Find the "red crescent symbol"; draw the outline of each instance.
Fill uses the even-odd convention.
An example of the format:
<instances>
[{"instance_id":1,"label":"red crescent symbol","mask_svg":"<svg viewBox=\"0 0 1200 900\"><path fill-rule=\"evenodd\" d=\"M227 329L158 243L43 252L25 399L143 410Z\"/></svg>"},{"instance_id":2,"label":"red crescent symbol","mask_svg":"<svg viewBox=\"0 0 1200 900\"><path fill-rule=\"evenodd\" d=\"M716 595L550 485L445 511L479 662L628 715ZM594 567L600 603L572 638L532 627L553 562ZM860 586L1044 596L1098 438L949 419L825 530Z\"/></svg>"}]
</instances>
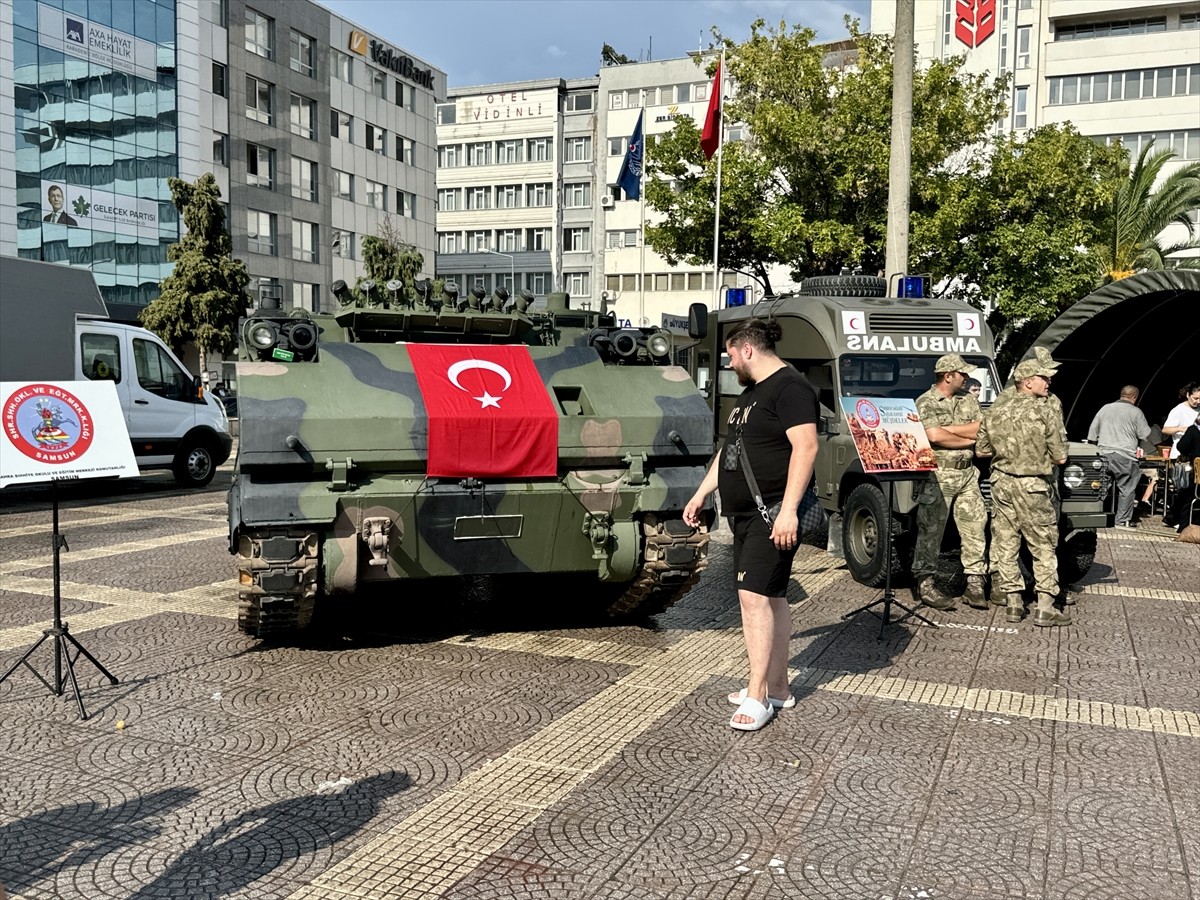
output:
<instances>
[{"instance_id":1,"label":"red crescent symbol","mask_svg":"<svg viewBox=\"0 0 1200 900\"><path fill-rule=\"evenodd\" d=\"M976 326L973 320L969 319L966 319L968 329L973 330Z\"/></svg>"},{"instance_id":2,"label":"red crescent symbol","mask_svg":"<svg viewBox=\"0 0 1200 900\"><path fill-rule=\"evenodd\" d=\"M851 329L856 329L859 327L856 323L857 319L856 317L852 317L849 321L849 325Z\"/></svg>"}]
</instances>

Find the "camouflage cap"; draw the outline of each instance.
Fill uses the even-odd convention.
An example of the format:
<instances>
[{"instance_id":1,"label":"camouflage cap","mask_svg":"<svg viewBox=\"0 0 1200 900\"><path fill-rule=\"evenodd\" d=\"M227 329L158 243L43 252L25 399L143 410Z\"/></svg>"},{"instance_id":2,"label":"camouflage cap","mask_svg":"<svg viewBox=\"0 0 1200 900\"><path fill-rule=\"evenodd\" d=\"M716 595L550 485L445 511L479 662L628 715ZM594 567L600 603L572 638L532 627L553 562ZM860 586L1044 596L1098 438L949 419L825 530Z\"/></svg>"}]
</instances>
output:
<instances>
[{"instance_id":1,"label":"camouflage cap","mask_svg":"<svg viewBox=\"0 0 1200 900\"><path fill-rule=\"evenodd\" d=\"M975 367L966 362L961 355L952 353L941 356L937 361L934 369L935 373L942 373L959 372L969 375L973 372Z\"/></svg>"},{"instance_id":2,"label":"camouflage cap","mask_svg":"<svg viewBox=\"0 0 1200 900\"><path fill-rule=\"evenodd\" d=\"M1035 346L1033 349L1036 359L1050 369L1056 370L1060 365L1051 355L1049 350L1041 346Z\"/></svg>"},{"instance_id":3,"label":"camouflage cap","mask_svg":"<svg viewBox=\"0 0 1200 900\"><path fill-rule=\"evenodd\" d=\"M1021 362L1014 371L1014 380L1018 382L1033 376L1053 377L1057 370L1057 366L1051 366L1036 358L1031 358Z\"/></svg>"}]
</instances>

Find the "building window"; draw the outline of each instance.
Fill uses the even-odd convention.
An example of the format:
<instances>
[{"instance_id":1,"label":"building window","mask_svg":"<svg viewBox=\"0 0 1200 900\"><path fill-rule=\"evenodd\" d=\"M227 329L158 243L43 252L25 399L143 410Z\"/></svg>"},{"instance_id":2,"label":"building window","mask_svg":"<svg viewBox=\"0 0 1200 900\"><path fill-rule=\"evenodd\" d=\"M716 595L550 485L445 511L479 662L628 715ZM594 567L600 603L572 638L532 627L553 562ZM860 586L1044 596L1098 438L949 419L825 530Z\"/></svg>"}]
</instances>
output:
<instances>
[{"instance_id":1,"label":"building window","mask_svg":"<svg viewBox=\"0 0 1200 900\"><path fill-rule=\"evenodd\" d=\"M452 103L436 105L436 118L437 124L456 124L456 105Z\"/></svg>"},{"instance_id":2,"label":"building window","mask_svg":"<svg viewBox=\"0 0 1200 900\"><path fill-rule=\"evenodd\" d=\"M253 210L247 210L248 249L252 252L276 256L276 215Z\"/></svg>"},{"instance_id":3,"label":"building window","mask_svg":"<svg viewBox=\"0 0 1200 900\"><path fill-rule=\"evenodd\" d=\"M564 157L564 162L587 162L591 160L591 138L587 136L567 138L564 143L565 152Z\"/></svg>"},{"instance_id":4,"label":"building window","mask_svg":"<svg viewBox=\"0 0 1200 900\"><path fill-rule=\"evenodd\" d=\"M292 307L298 309L305 309L312 312L319 312L320 285L316 284L293 282L292 289Z\"/></svg>"},{"instance_id":5,"label":"building window","mask_svg":"<svg viewBox=\"0 0 1200 900\"><path fill-rule=\"evenodd\" d=\"M273 59L273 20L248 7L245 10L245 50L268 59Z\"/></svg>"},{"instance_id":6,"label":"building window","mask_svg":"<svg viewBox=\"0 0 1200 900\"><path fill-rule=\"evenodd\" d=\"M314 39L293 29L290 34L290 66L292 70L311 77L315 75L315 52Z\"/></svg>"},{"instance_id":7,"label":"building window","mask_svg":"<svg viewBox=\"0 0 1200 900\"><path fill-rule=\"evenodd\" d=\"M212 62L212 91L216 96L227 97L228 88L227 81L227 67L223 64L216 62Z\"/></svg>"},{"instance_id":8,"label":"building window","mask_svg":"<svg viewBox=\"0 0 1200 900\"><path fill-rule=\"evenodd\" d=\"M481 142L467 145L467 165L472 166L476 166L489 165L491 161L491 142Z\"/></svg>"},{"instance_id":9,"label":"building window","mask_svg":"<svg viewBox=\"0 0 1200 900\"><path fill-rule=\"evenodd\" d=\"M625 147L626 137L614 137L609 139L609 145L608 156L615 157L623 156L625 152Z\"/></svg>"},{"instance_id":10,"label":"building window","mask_svg":"<svg viewBox=\"0 0 1200 900\"><path fill-rule=\"evenodd\" d=\"M490 197L491 191L490 187L477 186L466 188L466 208L470 210L479 210L491 208Z\"/></svg>"},{"instance_id":11,"label":"building window","mask_svg":"<svg viewBox=\"0 0 1200 900\"><path fill-rule=\"evenodd\" d=\"M497 231L497 249L501 251L513 253L521 250L520 243L521 231L518 229L505 229Z\"/></svg>"},{"instance_id":12,"label":"building window","mask_svg":"<svg viewBox=\"0 0 1200 900\"><path fill-rule=\"evenodd\" d=\"M697 84L692 86L694 101L698 102L707 99L707 93L708 85L703 83Z\"/></svg>"},{"instance_id":13,"label":"building window","mask_svg":"<svg viewBox=\"0 0 1200 900\"><path fill-rule=\"evenodd\" d=\"M455 168L462 165L462 145L446 145L438 147L438 162L439 168Z\"/></svg>"},{"instance_id":14,"label":"building window","mask_svg":"<svg viewBox=\"0 0 1200 900\"><path fill-rule=\"evenodd\" d=\"M582 183L569 183L564 185L563 194L563 202L564 208L591 208L591 183L584 182Z\"/></svg>"},{"instance_id":15,"label":"building window","mask_svg":"<svg viewBox=\"0 0 1200 900\"><path fill-rule=\"evenodd\" d=\"M331 137L343 139L348 143L353 144L353 117L341 111L330 109L330 131Z\"/></svg>"},{"instance_id":16,"label":"building window","mask_svg":"<svg viewBox=\"0 0 1200 900\"><path fill-rule=\"evenodd\" d=\"M591 249L590 234L590 228L569 227L564 229L563 233L564 237L563 246L563 250L567 252L589 251Z\"/></svg>"},{"instance_id":17,"label":"building window","mask_svg":"<svg viewBox=\"0 0 1200 900\"><path fill-rule=\"evenodd\" d=\"M527 146L528 151L527 156L528 161L533 162L551 161L553 158L553 145L552 138L534 138L528 139Z\"/></svg>"},{"instance_id":18,"label":"building window","mask_svg":"<svg viewBox=\"0 0 1200 900\"><path fill-rule=\"evenodd\" d=\"M293 93L290 99L290 133L309 139L316 139L316 105L313 100Z\"/></svg>"},{"instance_id":19,"label":"building window","mask_svg":"<svg viewBox=\"0 0 1200 900\"><path fill-rule=\"evenodd\" d=\"M332 51L333 56L332 61L335 76L340 80L349 84L353 84L353 59L347 54L337 50Z\"/></svg>"},{"instance_id":20,"label":"building window","mask_svg":"<svg viewBox=\"0 0 1200 900\"><path fill-rule=\"evenodd\" d=\"M1031 64L1030 44L1031 40L1032 26L1018 26L1017 32L1016 69L1023 69L1029 68Z\"/></svg>"},{"instance_id":21,"label":"building window","mask_svg":"<svg viewBox=\"0 0 1200 900\"><path fill-rule=\"evenodd\" d=\"M365 131L365 145L368 150L382 155L386 155L386 131L382 128L366 122L364 127Z\"/></svg>"},{"instance_id":22,"label":"building window","mask_svg":"<svg viewBox=\"0 0 1200 900\"><path fill-rule=\"evenodd\" d=\"M415 111L416 91L414 87L406 85L397 79L395 82L395 104L410 111ZM453 124L453 122L447 123L442 123L439 114L439 124ZM453 103L449 107L453 109Z\"/></svg>"},{"instance_id":23,"label":"building window","mask_svg":"<svg viewBox=\"0 0 1200 900\"><path fill-rule=\"evenodd\" d=\"M522 189L520 185L501 185L496 187L496 208L511 209L520 207Z\"/></svg>"},{"instance_id":24,"label":"building window","mask_svg":"<svg viewBox=\"0 0 1200 900\"><path fill-rule=\"evenodd\" d=\"M1078 23L1067 25L1056 25L1054 33L1054 42L1109 37L1122 37L1133 35L1164 32L1167 30L1165 17L1150 17L1145 18L1087 23Z\"/></svg>"},{"instance_id":25,"label":"building window","mask_svg":"<svg viewBox=\"0 0 1200 900\"><path fill-rule=\"evenodd\" d=\"M447 212L452 211L456 211L460 209L460 189L456 188L452 189L443 189L439 190L437 196L438 210Z\"/></svg>"},{"instance_id":26,"label":"building window","mask_svg":"<svg viewBox=\"0 0 1200 900\"><path fill-rule=\"evenodd\" d=\"M525 273L526 286L536 295L544 295L547 291L551 281L550 273L540 272L536 273Z\"/></svg>"},{"instance_id":27,"label":"building window","mask_svg":"<svg viewBox=\"0 0 1200 900\"><path fill-rule=\"evenodd\" d=\"M625 247L637 247L637 229L631 229L629 230L613 230L606 233L607 248L611 249L617 249Z\"/></svg>"},{"instance_id":28,"label":"building window","mask_svg":"<svg viewBox=\"0 0 1200 900\"><path fill-rule=\"evenodd\" d=\"M535 228L528 229L526 237L526 246L529 251L547 251L550 249L551 237L551 230L548 228Z\"/></svg>"},{"instance_id":29,"label":"building window","mask_svg":"<svg viewBox=\"0 0 1200 900\"><path fill-rule=\"evenodd\" d=\"M224 166L228 166L228 135L220 133L213 132L212 159L214 163Z\"/></svg>"},{"instance_id":30,"label":"building window","mask_svg":"<svg viewBox=\"0 0 1200 900\"><path fill-rule=\"evenodd\" d=\"M1032 9L1032 0L1018 0L1018 10L1027 10Z\"/></svg>"},{"instance_id":31,"label":"building window","mask_svg":"<svg viewBox=\"0 0 1200 900\"><path fill-rule=\"evenodd\" d=\"M293 234L292 257L298 260L312 262L319 261L318 245L319 228L318 224L297 220L293 220Z\"/></svg>"},{"instance_id":32,"label":"building window","mask_svg":"<svg viewBox=\"0 0 1200 900\"><path fill-rule=\"evenodd\" d=\"M461 236L459 232L439 232L438 237L438 253L451 254L460 253L460 240Z\"/></svg>"},{"instance_id":33,"label":"building window","mask_svg":"<svg viewBox=\"0 0 1200 900\"><path fill-rule=\"evenodd\" d=\"M251 119L269 125L273 124L274 92L274 86L247 74L245 81L246 87L246 116Z\"/></svg>"},{"instance_id":34,"label":"building window","mask_svg":"<svg viewBox=\"0 0 1200 900\"><path fill-rule=\"evenodd\" d=\"M481 252L490 249L490 232L486 231L473 231L467 233L467 248L468 252Z\"/></svg>"},{"instance_id":35,"label":"building window","mask_svg":"<svg viewBox=\"0 0 1200 900\"><path fill-rule=\"evenodd\" d=\"M1200 65L1191 65L1119 72L1054 77L1047 79L1048 91L1048 105L1061 105L1191 95L1200 95Z\"/></svg>"},{"instance_id":36,"label":"building window","mask_svg":"<svg viewBox=\"0 0 1200 900\"><path fill-rule=\"evenodd\" d=\"M574 112L589 111L593 109L593 95L590 91L570 94L567 97L565 103L565 111L570 112Z\"/></svg>"},{"instance_id":37,"label":"building window","mask_svg":"<svg viewBox=\"0 0 1200 900\"><path fill-rule=\"evenodd\" d=\"M318 163L298 157L292 157L292 196L298 199L314 202L319 200Z\"/></svg>"},{"instance_id":38,"label":"building window","mask_svg":"<svg viewBox=\"0 0 1200 900\"><path fill-rule=\"evenodd\" d=\"M585 272L573 272L564 274L564 286L567 292L574 297L585 297L590 295L590 289L589 285L590 281L589 273Z\"/></svg>"},{"instance_id":39,"label":"building window","mask_svg":"<svg viewBox=\"0 0 1200 900\"><path fill-rule=\"evenodd\" d=\"M1196 13L1181 13L1180 18L1180 30L1191 30L1200 29L1200 12Z\"/></svg>"},{"instance_id":40,"label":"building window","mask_svg":"<svg viewBox=\"0 0 1200 900\"><path fill-rule=\"evenodd\" d=\"M625 104L625 91L614 91L610 93L610 104L609 108L612 110L619 110L624 108Z\"/></svg>"},{"instance_id":41,"label":"building window","mask_svg":"<svg viewBox=\"0 0 1200 900\"><path fill-rule=\"evenodd\" d=\"M512 164L522 162L521 155L522 141L518 140L506 140L497 142L497 163L502 164Z\"/></svg>"},{"instance_id":42,"label":"building window","mask_svg":"<svg viewBox=\"0 0 1200 900\"><path fill-rule=\"evenodd\" d=\"M415 140L397 135L394 137L396 152L396 159L407 165L415 165Z\"/></svg>"},{"instance_id":43,"label":"building window","mask_svg":"<svg viewBox=\"0 0 1200 900\"><path fill-rule=\"evenodd\" d=\"M402 217L416 218L416 194L411 192L396 190L396 214Z\"/></svg>"},{"instance_id":44,"label":"building window","mask_svg":"<svg viewBox=\"0 0 1200 900\"><path fill-rule=\"evenodd\" d=\"M1028 109L1028 86L1020 86L1015 89L1014 100L1014 111L1013 124L1014 128L1019 129L1026 128L1028 119L1027 113Z\"/></svg>"},{"instance_id":45,"label":"building window","mask_svg":"<svg viewBox=\"0 0 1200 900\"><path fill-rule=\"evenodd\" d=\"M526 192L527 198L526 206L530 207L550 207L552 198L551 185L547 183L528 184Z\"/></svg>"},{"instance_id":46,"label":"building window","mask_svg":"<svg viewBox=\"0 0 1200 900\"><path fill-rule=\"evenodd\" d=\"M364 203L374 208L382 211L386 211L386 189L383 184L369 180L366 183Z\"/></svg>"},{"instance_id":47,"label":"building window","mask_svg":"<svg viewBox=\"0 0 1200 900\"><path fill-rule=\"evenodd\" d=\"M684 103L691 102L691 84L680 84L675 86L675 103Z\"/></svg>"},{"instance_id":48,"label":"building window","mask_svg":"<svg viewBox=\"0 0 1200 900\"><path fill-rule=\"evenodd\" d=\"M334 170L334 195L338 198L353 201L353 175L344 171Z\"/></svg>"},{"instance_id":49,"label":"building window","mask_svg":"<svg viewBox=\"0 0 1200 900\"><path fill-rule=\"evenodd\" d=\"M355 259L354 255L355 233L342 230L338 230L333 233L331 244L331 248L334 256L347 259Z\"/></svg>"},{"instance_id":50,"label":"building window","mask_svg":"<svg viewBox=\"0 0 1200 900\"><path fill-rule=\"evenodd\" d=\"M265 147L251 143L247 143L247 183L269 189L273 189L274 171L274 151Z\"/></svg>"}]
</instances>

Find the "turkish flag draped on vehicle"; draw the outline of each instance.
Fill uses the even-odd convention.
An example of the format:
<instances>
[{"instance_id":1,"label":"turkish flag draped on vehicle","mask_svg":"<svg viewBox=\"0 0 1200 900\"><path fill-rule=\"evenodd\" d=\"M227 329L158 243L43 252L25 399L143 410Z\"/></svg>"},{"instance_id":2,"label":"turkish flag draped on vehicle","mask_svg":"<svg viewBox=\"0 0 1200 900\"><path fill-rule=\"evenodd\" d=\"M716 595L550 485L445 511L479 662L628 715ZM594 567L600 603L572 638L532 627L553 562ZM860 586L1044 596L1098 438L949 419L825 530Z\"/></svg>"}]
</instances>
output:
<instances>
[{"instance_id":1,"label":"turkish flag draped on vehicle","mask_svg":"<svg viewBox=\"0 0 1200 900\"><path fill-rule=\"evenodd\" d=\"M524 345L448 345L408 344L407 348L428 415L428 477L522 478L557 475L558 439L558 414L529 353Z\"/></svg>"},{"instance_id":2,"label":"turkish flag draped on vehicle","mask_svg":"<svg viewBox=\"0 0 1200 900\"><path fill-rule=\"evenodd\" d=\"M703 126L700 143L706 159L711 159L720 147L722 141L721 126L722 103L721 90L721 63L719 60L710 92L709 101Z\"/></svg>"}]
</instances>

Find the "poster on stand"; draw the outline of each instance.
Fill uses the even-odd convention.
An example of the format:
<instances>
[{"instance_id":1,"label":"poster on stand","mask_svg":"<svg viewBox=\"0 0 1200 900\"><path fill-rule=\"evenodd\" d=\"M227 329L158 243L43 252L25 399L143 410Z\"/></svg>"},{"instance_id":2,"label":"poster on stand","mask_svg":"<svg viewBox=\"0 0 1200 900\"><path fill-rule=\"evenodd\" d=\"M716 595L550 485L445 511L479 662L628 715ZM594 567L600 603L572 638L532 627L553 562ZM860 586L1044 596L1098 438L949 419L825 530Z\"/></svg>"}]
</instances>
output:
<instances>
[{"instance_id":1,"label":"poster on stand","mask_svg":"<svg viewBox=\"0 0 1200 900\"><path fill-rule=\"evenodd\" d=\"M114 477L134 477L139 473L115 385L110 381L72 381L68 382L0 382L0 488L13 484Z\"/></svg>"},{"instance_id":2,"label":"poster on stand","mask_svg":"<svg viewBox=\"0 0 1200 900\"><path fill-rule=\"evenodd\" d=\"M917 411L914 400L905 398L843 397L841 403L854 444L865 472L877 474L915 474L937 470L937 461Z\"/></svg>"}]
</instances>

